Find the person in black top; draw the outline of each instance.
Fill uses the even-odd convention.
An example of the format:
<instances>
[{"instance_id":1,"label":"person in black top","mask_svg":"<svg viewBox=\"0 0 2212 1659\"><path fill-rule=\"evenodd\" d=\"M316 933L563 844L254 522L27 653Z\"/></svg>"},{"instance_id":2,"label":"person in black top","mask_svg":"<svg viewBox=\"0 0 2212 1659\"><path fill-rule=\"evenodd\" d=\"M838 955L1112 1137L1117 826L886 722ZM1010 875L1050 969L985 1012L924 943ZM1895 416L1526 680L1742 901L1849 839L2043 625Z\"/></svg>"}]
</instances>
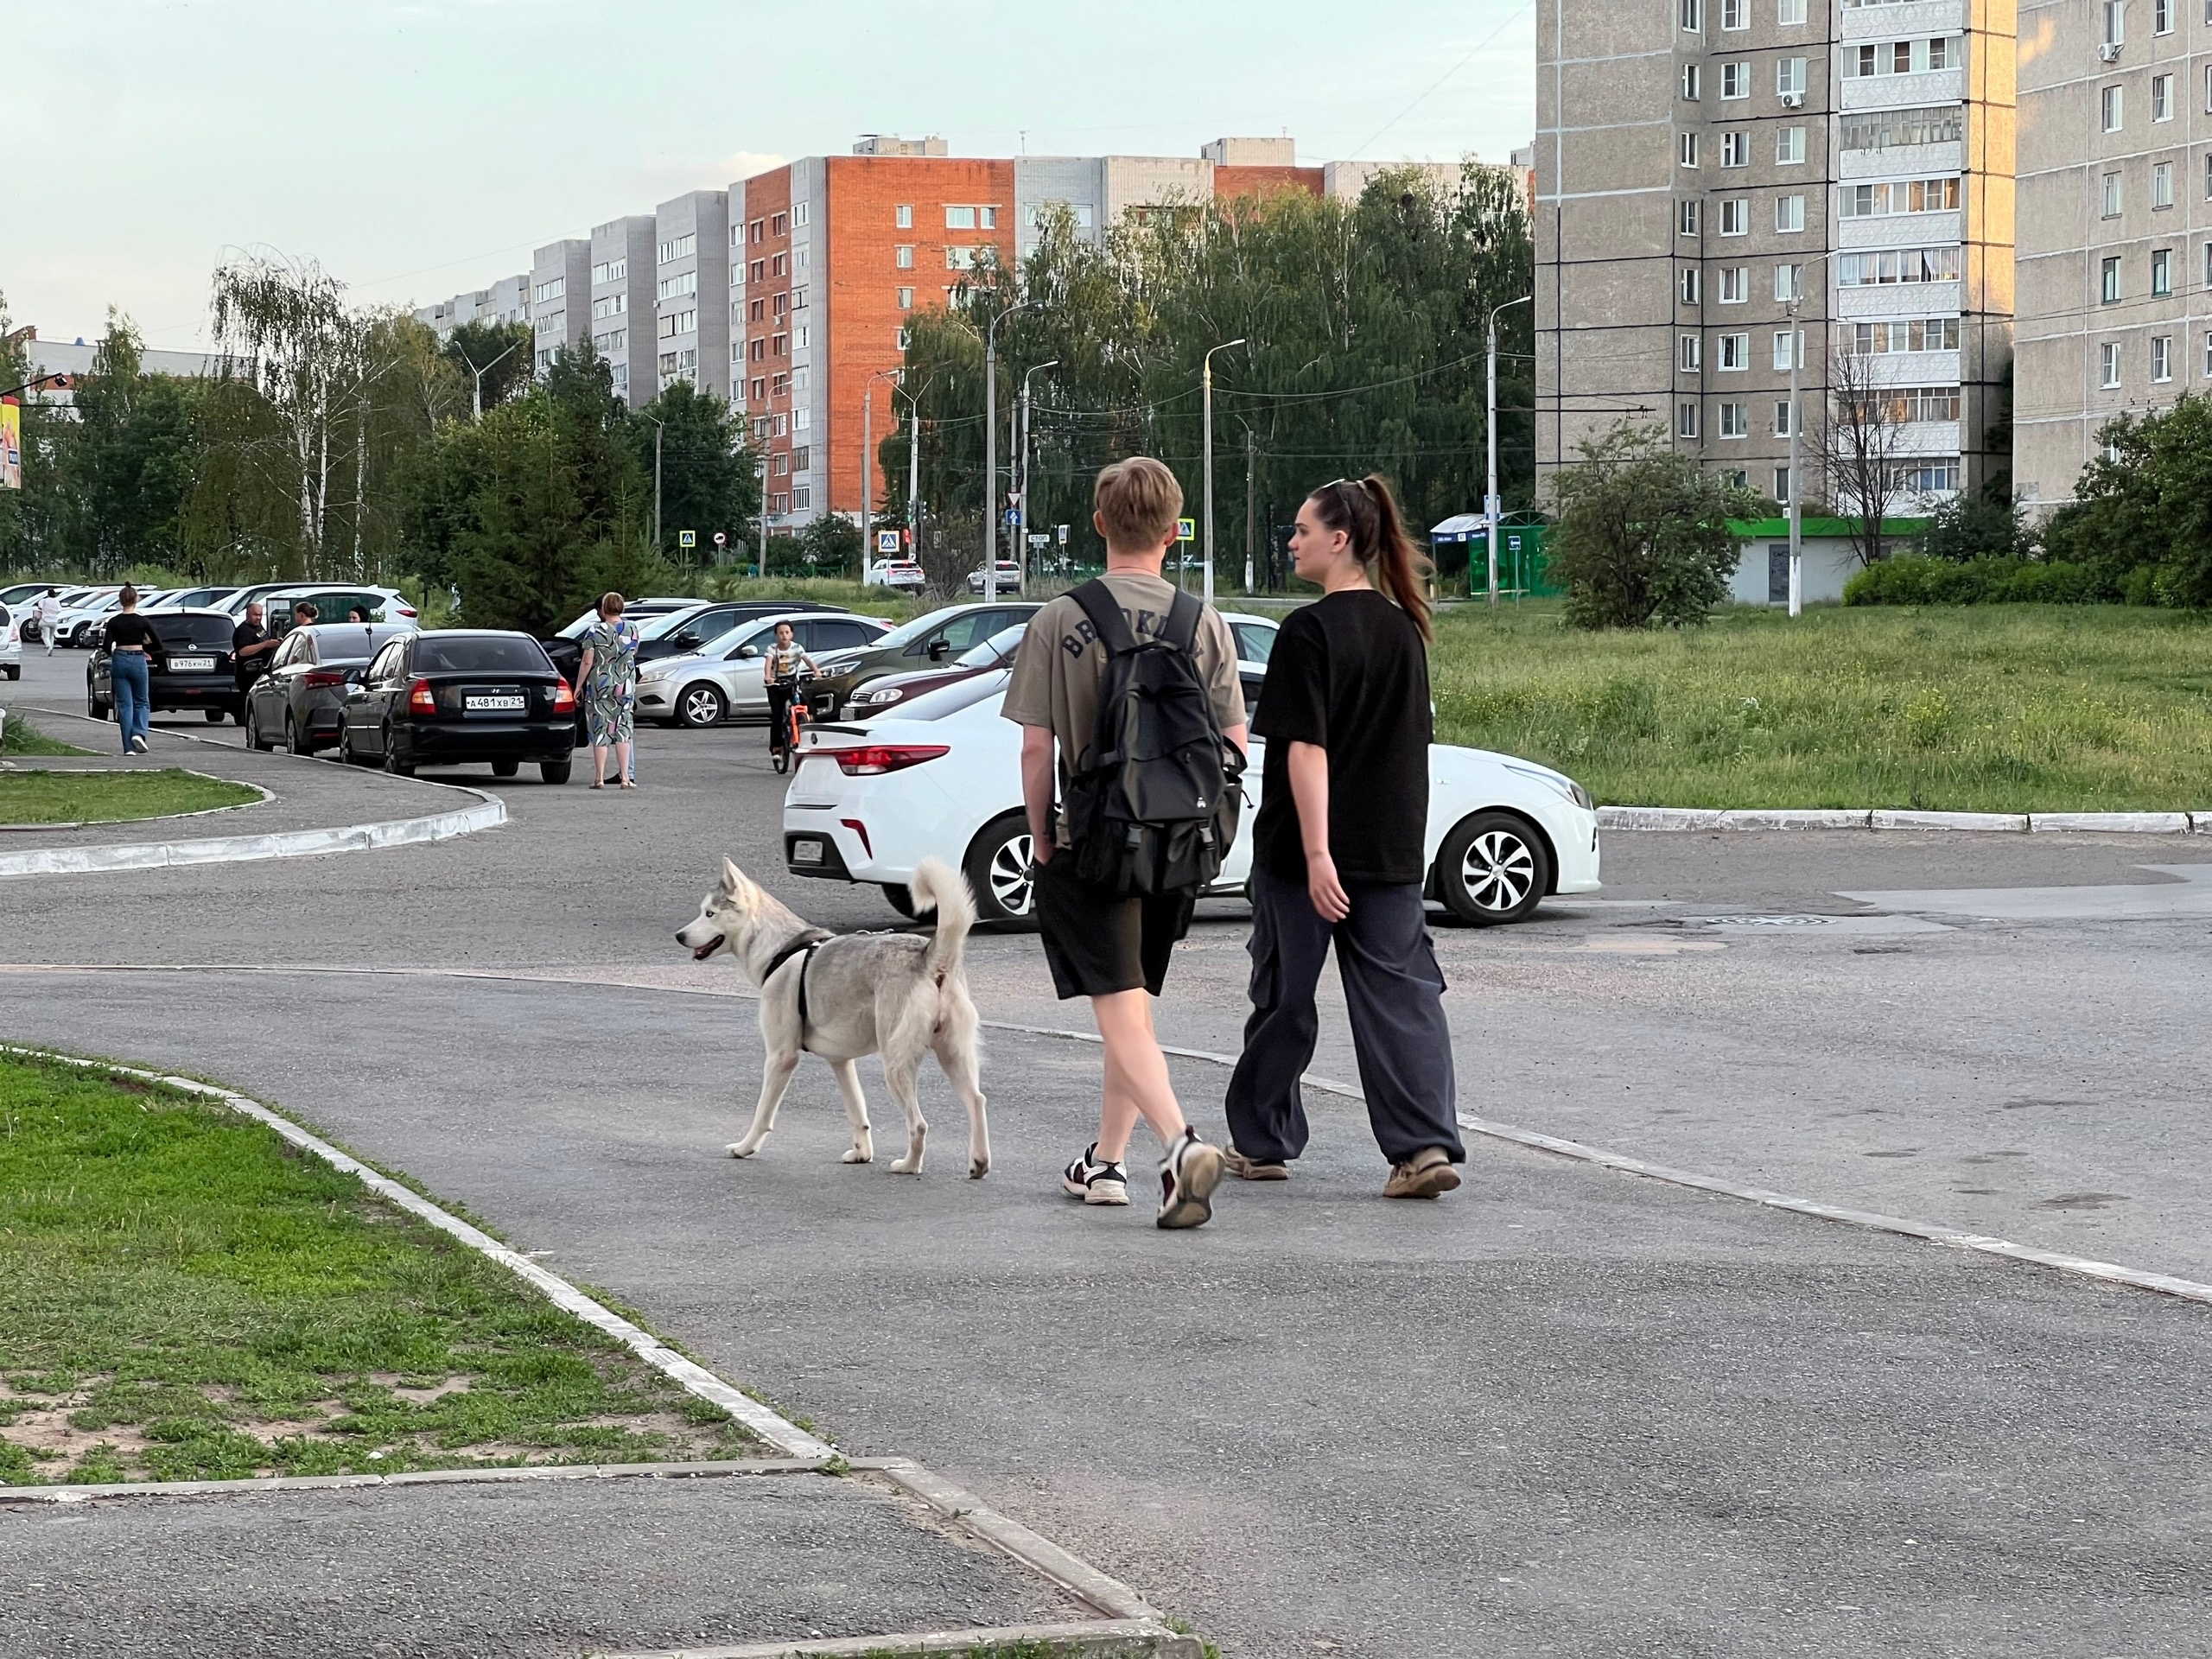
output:
<instances>
[{"instance_id":1,"label":"person in black top","mask_svg":"<svg viewBox=\"0 0 2212 1659\"><path fill-rule=\"evenodd\" d=\"M152 624L137 612L137 594L134 587L127 585L120 591L118 613L104 626L103 639L110 656L111 685L125 754L149 753L146 738L150 711L150 662L152 654L160 649L160 641Z\"/></svg>"},{"instance_id":2,"label":"person in black top","mask_svg":"<svg viewBox=\"0 0 2212 1659\"><path fill-rule=\"evenodd\" d=\"M264 607L258 601L248 604L244 620L234 629L232 652L234 674L241 697L267 671L270 658L282 642L272 638L264 625Z\"/></svg>"},{"instance_id":3,"label":"person in black top","mask_svg":"<svg viewBox=\"0 0 2212 1659\"><path fill-rule=\"evenodd\" d=\"M1289 614L1278 633L1253 734L1266 740L1261 806L1254 824L1251 1013L1224 1104L1234 1144L1224 1154L1228 1172L1249 1179L1284 1179L1309 1138L1299 1084L1319 1036L1315 988L1333 940L1372 1129L1392 1170L1383 1190L1388 1197L1432 1198L1459 1185L1465 1152L1456 1122L1453 1058L1422 895L1432 718L1427 656L1430 610L1419 578L1424 564L1382 478L1326 485L1302 504L1291 543L1298 575L1323 588L1323 598Z\"/></svg>"}]
</instances>

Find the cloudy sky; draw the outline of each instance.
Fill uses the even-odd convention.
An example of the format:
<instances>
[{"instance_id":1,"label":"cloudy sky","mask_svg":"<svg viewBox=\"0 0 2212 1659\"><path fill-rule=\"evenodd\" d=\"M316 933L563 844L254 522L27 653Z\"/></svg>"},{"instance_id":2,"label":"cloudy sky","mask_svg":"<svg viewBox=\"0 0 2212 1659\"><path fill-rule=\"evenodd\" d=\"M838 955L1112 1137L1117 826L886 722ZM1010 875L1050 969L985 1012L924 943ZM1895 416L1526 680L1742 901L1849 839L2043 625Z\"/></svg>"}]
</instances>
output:
<instances>
[{"instance_id":1,"label":"cloudy sky","mask_svg":"<svg viewBox=\"0 0 2212 1659\"><path fill-rule=\"evenodd\" d=\"M1402 0L1368 8L1311 0L1122 0L1112 6L893 0L0 0L0 52L10 87L0 175L0 290L9 314L53 340L95 335L111 304L132 315L151 345L183 346L203 340L208 273L226 252L255 245L320 259L365 302L428 302L526 267L531 248L693 188L719 188L772 161L847 150L861 131L943 132L956 154L1188 153L1221 134L1294 134L1302 160L1449 158L1470 149L1497 160L1532 137L1531 0Z\"/></svg>"}]
</instances>

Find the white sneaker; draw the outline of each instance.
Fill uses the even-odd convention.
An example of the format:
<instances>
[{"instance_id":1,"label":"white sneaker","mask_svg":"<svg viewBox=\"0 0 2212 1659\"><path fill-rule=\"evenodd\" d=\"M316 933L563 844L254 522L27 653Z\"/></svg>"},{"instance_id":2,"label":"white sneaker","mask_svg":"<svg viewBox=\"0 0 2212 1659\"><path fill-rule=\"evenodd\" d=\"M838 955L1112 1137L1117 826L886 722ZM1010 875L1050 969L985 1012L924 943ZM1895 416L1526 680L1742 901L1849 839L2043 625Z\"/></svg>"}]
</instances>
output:
<instances>
[{"instance_id":1,"label":"white sneaker","mask_svg":"<svg viewBox=\"0 0 2212 1659\"><path fill-rule=\"evenodd\" d=\"M1156 1224L1160 1229L1186 1229L1202 1225L1211 1217L1210 1198L1221 1179L1224 1164L1220 1151L1198 1138L1195 1129L1186 1127L1181 1138L1172 1147L1160 1166L1162 1195Z\"/></svg>"},{"instance_id":2,"label":"white sneaker","mask_svg":"<svg viewBox=\"0 0 2212 1659\"><path fill-rule=\"evenodd\" d=\"M1066 1167L1063 1176L1064 1191L1072 1197L1080 1198L1086 1205L1125 1206L1128 1203L1126 1169L1120 1161L1097 1160L1096 1141Z\"/></svg>"},{"instance_id":3,"label":"white sneaker","mask_svg":"<svg viewBox=\"0 0 2212 1659\"><path fill-rule=\"evenodd\" d=\"M134 734L129 741L133 753L143 755L150 752L148 745L143 736Z\"/></svg>"}]
</instances>

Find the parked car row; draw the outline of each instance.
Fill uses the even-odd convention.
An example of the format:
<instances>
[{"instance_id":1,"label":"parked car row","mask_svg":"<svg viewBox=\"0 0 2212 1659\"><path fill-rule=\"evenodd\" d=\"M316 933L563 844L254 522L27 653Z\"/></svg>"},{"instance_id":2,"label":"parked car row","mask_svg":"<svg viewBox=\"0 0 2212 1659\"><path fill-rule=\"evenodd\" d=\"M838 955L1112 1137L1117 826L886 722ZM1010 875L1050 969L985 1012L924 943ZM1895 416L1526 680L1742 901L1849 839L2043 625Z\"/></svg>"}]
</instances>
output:
<instances>
[{"instance_id":1,"label":"parked car row","mask_svg":"<svg viewBox=\"0 0 2212 1659\"><path fill-rule=\"evenodd\" d=\"M21 642L20 632L22 617L4 601L0 601L0 673L10 681L19 679L21 675Z\"/></svg>"}]
</instances>

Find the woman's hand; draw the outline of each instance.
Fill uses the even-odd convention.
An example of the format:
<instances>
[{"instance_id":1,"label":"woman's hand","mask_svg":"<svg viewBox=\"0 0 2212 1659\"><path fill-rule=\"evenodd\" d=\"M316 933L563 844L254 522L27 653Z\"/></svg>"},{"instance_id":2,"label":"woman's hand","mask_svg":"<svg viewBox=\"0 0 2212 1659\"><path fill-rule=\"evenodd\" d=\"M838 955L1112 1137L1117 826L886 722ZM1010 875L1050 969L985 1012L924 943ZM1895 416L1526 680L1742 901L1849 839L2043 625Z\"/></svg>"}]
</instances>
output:
<instances>
[{"instance_id":1,"label":"woman's hand","mask_svg":"<svg viewBox=\"0 0 2212 1659\"><path fill-rule=\"evenodd\" d=\"M1307 854L1308 886L1309 898L1318 914L1332 925L1344 920L1351 908L1348 895L1341 884L1332 855L1325 850Z\"/></svg>"}]
</instances>

